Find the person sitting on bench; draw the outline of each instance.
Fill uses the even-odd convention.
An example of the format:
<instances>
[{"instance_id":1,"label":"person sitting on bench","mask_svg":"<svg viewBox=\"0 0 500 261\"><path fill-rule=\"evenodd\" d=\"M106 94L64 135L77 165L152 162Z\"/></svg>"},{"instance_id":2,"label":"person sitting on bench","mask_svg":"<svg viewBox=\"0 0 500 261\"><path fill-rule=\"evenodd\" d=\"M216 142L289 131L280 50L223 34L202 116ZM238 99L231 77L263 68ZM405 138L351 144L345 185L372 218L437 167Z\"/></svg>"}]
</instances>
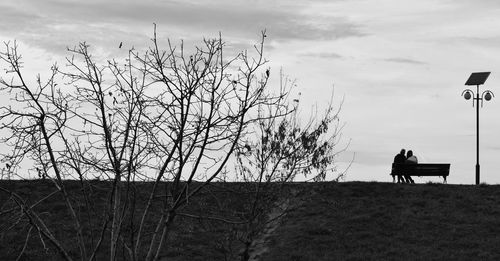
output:
<instances>
[{"instance_id":1,"label":"person sitting on bench","mask_svg":"<svg viewBox=\"0 0 500 261\"><path fill-rule=\"evenodd\" d=\"M418 164L418 160L416 156L414 155L412 150L408 150L407 154L407 158L405 162L405 164ZM404 179L405 178L407 183L414 183L414 181L411 177L410 175L404 175Z\"/></svg>"},{"instance_id":2,"label":"person sitting on bench","mask_svg":"<svg viewBox=\"0 0 500 261\"><path fill-rule=\"evenodd\" d=\"M406 158L405 153L406 153L405 149L401 149L400 153L395 156L394 159L394 163L399 164L404 164L406 160ZM403 173L399 172L397 173L392 173L397 175L397 183L405 183L405 181L403 178ZM394 179L394 174L393 177Z\"/></svg>"}]
</instances>

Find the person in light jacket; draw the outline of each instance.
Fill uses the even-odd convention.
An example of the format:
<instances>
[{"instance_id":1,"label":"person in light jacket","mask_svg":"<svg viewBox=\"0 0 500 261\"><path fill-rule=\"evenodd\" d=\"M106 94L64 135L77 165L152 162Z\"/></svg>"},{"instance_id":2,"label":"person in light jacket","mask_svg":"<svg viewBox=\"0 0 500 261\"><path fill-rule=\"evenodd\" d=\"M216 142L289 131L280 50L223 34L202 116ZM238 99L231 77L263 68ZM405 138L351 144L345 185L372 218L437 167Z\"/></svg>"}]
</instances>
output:
<instances>
[{"instance_id":1,"label":"person in light jacket","mask_svg":"<svg viewBox=\"0 0 500 261\"><path fill-rule=\"evenodd\" d=\"M407 158L405 162L407 164L418 164L418 160L416 156L414 155L412 150L408 150L407 154ZM414 181L411 177L410 175L405 175L404 178L405 178L407 183L414 183Z\"/></svg>"}]
</instances>

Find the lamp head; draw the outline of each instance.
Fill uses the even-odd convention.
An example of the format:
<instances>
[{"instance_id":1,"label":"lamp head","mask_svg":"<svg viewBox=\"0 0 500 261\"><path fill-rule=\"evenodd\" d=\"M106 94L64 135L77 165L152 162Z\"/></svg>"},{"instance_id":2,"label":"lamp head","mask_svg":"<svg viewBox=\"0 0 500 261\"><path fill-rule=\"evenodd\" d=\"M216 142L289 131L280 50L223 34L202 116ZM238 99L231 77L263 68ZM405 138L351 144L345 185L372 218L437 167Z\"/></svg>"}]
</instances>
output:
<instances>
[{"instance_id":1,"label":"lamp head","mask_svg":"<svg viewBox=\"0 0 500 261\"><path fill-rule=\"evenodd\" d=\"M472 95L471 95L470 91L466 91L464 95L464 98L467 100L471 99Z\"/></svg>"},{"instance_id":2,"label":"lamp head","mask_svg":"<svg viewBox=\"0 0 500 261\"><path fill-rule=\"evenodd\" d=\"M492 98L493 97L491 92L488 91L485 95L484 98L486 101L490 101Z\"/></svg>"}]
</instances>

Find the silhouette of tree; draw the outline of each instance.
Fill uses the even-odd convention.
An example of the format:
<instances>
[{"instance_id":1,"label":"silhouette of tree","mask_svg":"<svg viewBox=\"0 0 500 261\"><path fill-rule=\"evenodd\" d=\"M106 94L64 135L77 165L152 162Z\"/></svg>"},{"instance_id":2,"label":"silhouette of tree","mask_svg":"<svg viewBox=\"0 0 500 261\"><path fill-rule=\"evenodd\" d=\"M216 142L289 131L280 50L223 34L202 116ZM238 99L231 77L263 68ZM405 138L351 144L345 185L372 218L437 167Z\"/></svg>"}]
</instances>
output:
<instances>
[{"instance_id":1,"label":"silhouette of tree","mask_svg":"<svg viewBox=\"0 0 500 261\"><path fill-rule=\"evenodd\" d=\"M296 180L299 176L302 180L311 181L325 181L328 173L333 174L332 180L337 181L343 177L347 169L337 170L337 155L347 149L348 144L340 145L344 123L340 123L339 116L343 102L343 99L336 109L333 105L333 94L323 116L318 117L314 115L304 124L301 123L298 114L300 99L291 99L290 94L296 83L285 76L280 71L280 93L284 94L274 105L263 104L259 106L257 120L248 126L250 135L246 135L235 153L237 158L237 173L240 180L254 184L243 217L247 226L240 227L239 240L243 241L245 245L241 260L249 260L251 248L255 246L255 240L268 224L275 222L293 207L294 192L287 183Z\"/></svg>"},{"instance_id":2,"label":"silhouette of tree","mask_svg":"<svg viewBox=\"0 0 500 261\"><path fill-rule=\"evenodd\" d=\"M125 253L127 260L158 260L166 244L180 210L208 184L224 173L225 169L250 125L257 120L259 107L266 105L271 106L282 100L282 93L272 97L265 92L269 77L269 69L264 67L267 62L264 58L264 31L252 55L245 51L231 57L226 56L224 43L221 36L215 39L207 39L189 56L185 51L183 43L176 47L169 40L164 50L159 43L155 28L151 46L144 54L132 49L124 63L113 59L103 63L93 56L91 46L84 42L68 50L70 54L63 69L56 64L52 66L50 76L44 82L39 75L34 85L30 84L23 73L23 62L16 43L6 43L0 58L7 66L7 77L0 80L2 94L10 98L10 102L0 107L0 130L10 133L2 140L11 150L2 154L14 169L30 164L37 173L42 173L55 184L53 194L38 200L37 205L60 194L68 211L77 238L56 236L55 231L33 207L14 192L0 188L5 193L9 193L23 214L19 219L24 221L57 251L63 259L95 260L98 256L116 260L119 252ZM86 211L78 211L79 202L69 194L64 179L79 179ZM92 179L107 179L111 185L105 189L106 201L94 203ZM138 205L135 183L139 181L152 181L153 185L145 204ZM79 253L70 252L67 243L77 241Z\"/></svg>"}]
</instances>

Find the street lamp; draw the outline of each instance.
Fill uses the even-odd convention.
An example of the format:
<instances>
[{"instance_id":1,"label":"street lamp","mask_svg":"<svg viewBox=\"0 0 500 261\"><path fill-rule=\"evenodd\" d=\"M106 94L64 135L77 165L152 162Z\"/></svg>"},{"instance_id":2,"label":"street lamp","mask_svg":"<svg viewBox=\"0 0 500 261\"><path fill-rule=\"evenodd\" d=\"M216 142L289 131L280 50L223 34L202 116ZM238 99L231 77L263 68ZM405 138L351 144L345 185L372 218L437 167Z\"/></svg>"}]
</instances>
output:
<instances>
[{"instance_id":1,"label":"street lamp","mask_svg":"<svg viewBox=\"0 0 500 261\"><path fill-rule=\"evenodd\" d=\"M470 89L466 89L462 92L462 96L467 100L470 100L472 97L473 108L475 104L476 110L476 144L477 142L476 151L476 185L480 184L480 176L479 153L479 102L481 102L481 108L483 105L483 100L490 101L494 95L490 90L483 91L480 95L479 85L483 85L489 76L491 72L475 72L477 73L472 73L465 84L467 86L477 86L476 92Z\"/></svg>"}]
</instances>

